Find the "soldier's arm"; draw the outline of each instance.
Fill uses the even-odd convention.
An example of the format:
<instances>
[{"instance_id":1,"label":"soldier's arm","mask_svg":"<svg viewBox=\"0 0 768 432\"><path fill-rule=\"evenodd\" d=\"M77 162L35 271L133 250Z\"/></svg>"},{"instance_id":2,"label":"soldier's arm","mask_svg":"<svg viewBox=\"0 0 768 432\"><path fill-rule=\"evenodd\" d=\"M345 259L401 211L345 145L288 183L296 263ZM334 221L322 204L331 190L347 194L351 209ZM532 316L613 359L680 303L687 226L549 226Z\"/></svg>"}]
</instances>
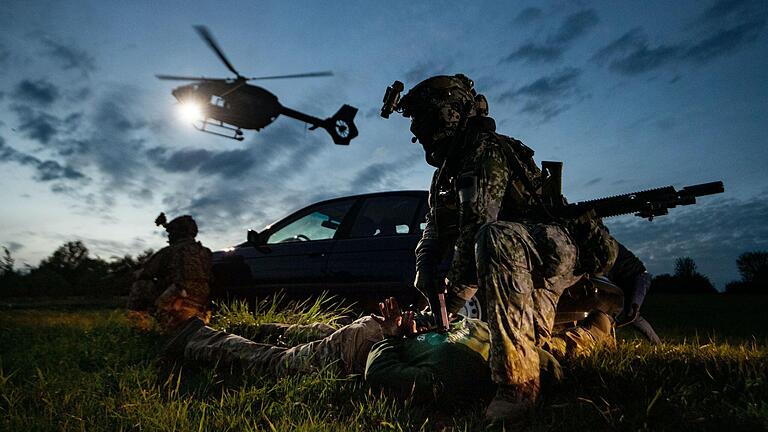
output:
<instances>
[{"instance_id":1,"label":"soldier's arm","mask_svg":"<svg viewBox=\"0 0 768 432\"><path fill-rule=\"evenodd\" d=\"M478 230L483 224L497 220L498 215L510 176L508 165L505 154L498 146L490 145L483 152L474 165L473 169L460 173L457 183L460 209L460 229L450 270L447 277L454 292L458 286L477 286L476 266L474 252L475 238Z\"/></svg>"},{"instance_id":2,"label":"soldier's arm","mask_svg":"<svg viewBox=\"0 0 768 432\"><path fill-rule=\"evenodd\" d=\"M438 231L435 225L433 202L434 187L437 171L433 176L432 185L428 201L428 208L425 217L425 227L422 233L422 237L417 244L415 251L416 261L416 276L414 282L414 287L427 297L431 291L435 289L436 268L439 262L440 253L440 240L438 237Z\"/></svg>"},{"instance_id":3,"label":"soldier's arm","mask_svg":"<svg viewBox=\"0 0 768 432\"><path fill-rule=\"evenodd\" d=\"M647 271L643 262L633 253L622 244L617 242L619 246L618 255L614 265L607 275L610 279L621 287L624 292L625 298L624 317L622 322L631 322L635 320L639 314L639 310L643 303L651 281L651 276Z\"/></svg>"},{"instance_id":4,"label":"soldier's arm","mask_svg":"<svg viewBox=\"0 0 768 432\"><path fill-rule=\"evenodd\" d=\"M136 280L152 280L158 276L167 265L167 254L168 248L166 247L153 254L144 264L136 276Z\"/></svg>"}]
</instances>

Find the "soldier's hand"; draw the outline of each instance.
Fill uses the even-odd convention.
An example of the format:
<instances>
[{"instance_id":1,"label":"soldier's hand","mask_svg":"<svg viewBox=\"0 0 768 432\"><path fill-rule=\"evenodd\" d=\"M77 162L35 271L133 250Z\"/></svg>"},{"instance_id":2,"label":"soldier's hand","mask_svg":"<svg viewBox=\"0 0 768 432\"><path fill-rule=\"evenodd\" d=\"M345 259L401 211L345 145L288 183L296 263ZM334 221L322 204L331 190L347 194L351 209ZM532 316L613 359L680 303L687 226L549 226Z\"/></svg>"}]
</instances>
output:
<instances>
[{"instance_id":1,"label":"soldier's hand","mask_svg":"<svg viewBox=\"0 0 768 432\"><path fill-rule=\"evenodd\" d=\"M616 326L621 326L629 324L633 322L638 318L639 314L640 306L634 302L633 304L626 306L622 312L619 316L616 321Z\"/></svg>"},{"instance_id":2,"label":"soldier's hand","mask_svg":"<svg viewBox=\"0 0 768 432\"><path fill-rule=\"evenodd\" d=\"M370 316L381 325L383 334L388 337L395 336L401 336L405 330L403 325L405 321L403 315L403 313L397 301L394 297L389 297L383 302L379 303L379 308L382 316L372 315Z\"/></svg>"}]
</instances>

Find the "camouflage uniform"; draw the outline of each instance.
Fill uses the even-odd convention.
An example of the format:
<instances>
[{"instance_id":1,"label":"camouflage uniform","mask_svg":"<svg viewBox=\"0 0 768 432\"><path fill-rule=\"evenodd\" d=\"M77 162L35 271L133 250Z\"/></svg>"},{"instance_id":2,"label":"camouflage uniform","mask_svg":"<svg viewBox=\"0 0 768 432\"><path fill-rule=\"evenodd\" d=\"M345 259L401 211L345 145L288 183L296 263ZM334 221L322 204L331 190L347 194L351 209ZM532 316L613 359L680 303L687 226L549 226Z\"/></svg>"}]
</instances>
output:
<instances>
[{"instance_id":1,"label":"camouflage uniform","mask_svg":"<svg viewBox=\"0 0 768 432\"><path fill-rule=\"evenodd\" d=\"M431 188L430 205L426 229L417 249L418 261L423 262L428 256L442 254L436 247L443 243L441 237L455 238L452 263L447 276L451 289L448 302L456 308L461 302L450 301L451 296L463 300L470 298L479 287L485 295L492 343L490 361L493 379L498 384L520 385L537 380L539 369L536 347L539 338L547 338L551 332L557 301L563 290L574 283L579 276L575 275L577 248L565 229L555 224L538 223L532 213L535 203L526 185L516 177L523 174L531 184L538 184L540 173L530 157L532 152L519 141L494 133L486 121L486 130L477 134L471 146L454 169L450 170L449 161L437 172ZM510 169L509 158L518 158L518 167L525 169L521 174Z\"/></svg>"},{"instance_id":2,"label":"camouflage uniform","mask_svg":"<svg viewBox=\"0 0 768 432\"><path fill-rule=\"evenodd\" d=\"M365 370L367 356L373 344L384 339L381 327L372 317L363 317L337 331L323 325L297 326L285 326L286 333L311 333L324 338L292 347L285 347L254 342L239 336L205 327L191 335L184 350L184 359L209 364L217 363L226 367L234 366L253 373L281 376L318 370L333 365L345 374L362 374Z\"/></svg>"},{"instance_id":3,"label":"camouflage uniform","mask_svg":"<svg viewBox=\"0 0 768 432\"><path fill-rule=\"evenodd\" d=\"M424 141L418 134L431 129L420 117L435 117L428 104L440 104L439 94L419 89L439 77L434 77L418 85L403 98L404 114L412 117L411 129L425 148L428 162L439 167L432 180L425 231L417 248L417 287L435 272L432 268L454 248L452 261L447 276L449 291L446 301L453 314L479 289L485 294L491 338L490 364L493 380L498 384L519 389L533 397L538 393L539 363L536 345L550 336L559 295L580 277L589 258L616 255L610 252L580 255L577 244L561 221L546 215L541 204L541 173L533 160L533 151L518 140L495 133L495 123L491 118L475 115L437 144L427 135ZM461 94L461 85L452 84L438 83L449 99ZM598 221L588 220L586 231L604 229ZM599 262L602 268L611 263ZM453 115L449 124L457 123ZM414 97L409 99L411 93L420 92Z\"/></svg>"},{"instance_id":4,"label":"camouflage uniform","mask_svg":"<svg viewBox=\"0 0 768 432\"><path fill-rule=\"evenodd\" d=\"M197 233L197 226L190 216L182 216L167 224L169 235L169 245L152 255L139 272L129 294L128 308L132 310L147 310L153 313L164 331L170 332L190 318L196 316L207 322L209 318L209 284L211 272L211 251L193 238Z\"/></svg>"}]
</instances>

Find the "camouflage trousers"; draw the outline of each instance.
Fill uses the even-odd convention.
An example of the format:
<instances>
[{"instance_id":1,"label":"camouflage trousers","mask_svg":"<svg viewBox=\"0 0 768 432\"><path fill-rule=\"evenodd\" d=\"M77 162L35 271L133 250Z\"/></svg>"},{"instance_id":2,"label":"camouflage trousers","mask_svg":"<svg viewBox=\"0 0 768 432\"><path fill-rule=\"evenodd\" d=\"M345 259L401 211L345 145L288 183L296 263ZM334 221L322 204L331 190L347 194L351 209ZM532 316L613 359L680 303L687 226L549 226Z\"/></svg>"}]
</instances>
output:
<instances>
[{"instance_id":1,"label":"camouflage trousers","mask_svg":"<svg viewBox=\"0 0 768 432\"><path fill-rule=\"evenodd\" d=\"M491 342L489 361L493 381L497 384L519 386L531 385L538 386L539 374L539 357L535 348L550 338L558 300L563 291L579 278L573 273L577 260L577 249L567 232L561 226L541 224L524 224L505 221L496 221L482 226L477 233L475 248L479 289L485 294Z\"/></svg>"},{"instance_id":2,"label":"camouflage trousers","mask_svg":"<svg viewBox=\"0 0 768 432\"><path fill-rule=\"evenodd\" d=\"M313 371L328 367L337 367L341 372L349 374L360 374L364 372L367 356L372 345L384 338L380 325L370 317L364 317L325 336L321 339L291 347L286 347L254 342L239 336L216 330L209 327L203 327L190 338L185 348L184 355L185 360L209 364L218 364L225 367L234 366L253 373L282 376ZM293 326L286 328L287 332L313 332L319 336L324 332L318 326Z\"/></svg>"}]
</instances>

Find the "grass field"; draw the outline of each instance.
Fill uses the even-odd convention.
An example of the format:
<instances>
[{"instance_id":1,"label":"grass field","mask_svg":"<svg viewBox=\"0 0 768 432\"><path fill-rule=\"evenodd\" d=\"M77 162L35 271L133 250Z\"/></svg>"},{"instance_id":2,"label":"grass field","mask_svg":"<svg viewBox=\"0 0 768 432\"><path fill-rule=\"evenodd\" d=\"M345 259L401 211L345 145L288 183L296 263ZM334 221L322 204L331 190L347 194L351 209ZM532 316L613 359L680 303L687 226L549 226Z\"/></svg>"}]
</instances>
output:
<instances>
[{"instance_id":1,"label":"grass field","mask_svg":"<svg viewBox=\"0 0 768 432\"><path fill-rule=\"evenodd\" d=\"M131 327L122 310L93 307L79 310L70 305L52 304L42 308L5 309L0 316L0 431L55 430L109 431L130 430L292 431L297 430L434 430L449 426L456 430L482 430L482 401L462 407L421 406L372 393L359 378L339 376L330 370L278 380L269 377L249 376L211 369L186 370L163 378L157 374L154 362L161 338L152 329L140 330ZM546 395L534 419L533 430L717 430L768 430L768 297L738 297L720 296L658 296L649 298L643 313L669 343L653 347L639 340L630 331L619 332L620 344L615 351L600 351L567 362L565 380L545 386ZM265 305L256 318L237 306L221 311L219 325L244 334L258 321L332 321L339 313L315 304L300 310L281 311Z\"/></svg>"}]
</instances>

